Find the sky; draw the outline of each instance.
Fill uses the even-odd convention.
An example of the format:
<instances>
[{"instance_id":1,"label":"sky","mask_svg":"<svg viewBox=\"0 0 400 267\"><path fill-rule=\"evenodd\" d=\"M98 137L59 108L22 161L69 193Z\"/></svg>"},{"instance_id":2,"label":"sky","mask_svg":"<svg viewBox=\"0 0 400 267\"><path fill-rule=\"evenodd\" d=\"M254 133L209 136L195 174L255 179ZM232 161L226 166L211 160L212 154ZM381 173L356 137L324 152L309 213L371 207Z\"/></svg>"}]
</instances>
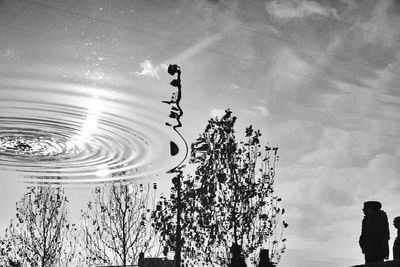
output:
<instances>
[{"instance_id":1,"label":"sky","mask_svg":"<svg viewBox=\"0 0 400 267\"><path fill-rule=\"evenodd\" d=\"M364 259L358 244L361 227L363 201L379 199L388 215L391 233L391 247L396 234L392 224L393 218L400 215L399 198L400 142L400 92L397 87L400 80L400 1L343 0L325 1L294 0L290 1L240 0L144 0L132 1L0 0L0 88L7 97L19 97L9 92L8 78L33 86L28 97L34 97L38 87L33 81L51 81L46 88L51 93L52 85L77 84L86 90L84 96L95 97L95 92L101 91L105 100L139 99L133 104L161 125L168 119L168 107L162 107L161 100L168 100L173 90L168 84L171 79L164 68L171 63L180 64L182 71L182 134L190 143L203 131L209 116L219 116L228 107L238 117L237 136L242 137L244 128L250 124L263 133L261 142L279 146L280 159L277 169L275 188L286 210L285 220L290 224L286 231L287 247L280 266L348 266L362 263ZM12 207L24 192L16 174L6 172L7 178L0 181L0 225L4 226L13 214ZM73 208L79 211L86 186L71 189ZM167 176L160 175L152 180L164 185L170 183ZM173 136L162 127L161 133ZM162 159L154 158L154 164Z\"/></svg>"}]
</instances>

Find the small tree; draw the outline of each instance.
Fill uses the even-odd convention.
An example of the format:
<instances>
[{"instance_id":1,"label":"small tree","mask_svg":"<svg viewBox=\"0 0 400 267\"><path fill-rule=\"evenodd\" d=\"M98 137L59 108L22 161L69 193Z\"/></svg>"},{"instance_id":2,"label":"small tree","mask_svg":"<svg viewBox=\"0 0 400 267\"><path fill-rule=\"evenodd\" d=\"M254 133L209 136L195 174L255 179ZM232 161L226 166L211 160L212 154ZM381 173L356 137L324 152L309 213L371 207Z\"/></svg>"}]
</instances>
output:
<instances>
[{"instance_id":1,"label":"small tree","mask_svg":"<svg viewBox=\"0 0 400 267\"><path fill-rule=\"evenodd\" d=\"M16 214L17 220L11 221L10 225L6 230L6 234L5 239L9 248L9 260L21 262L25 266L37 266L48 267L58 265L68 266L75 254L75 247L72 242L66 239L71 235L70 231L77 230L67 220L66 204L67 200L63 189L47 186L31 187L29 190L16 205L17 212Z\"/></svg>"},{"instance_id":2,"label":"small tree","mask_svg":"<svg viewBox=\"0 0 400 267\"><path fill-rule=\"evenodd\" d=\"M14 243L18 240L14 240L7 238L8 237L8 233L6 231L6 237L2 239L0 241L0 266L21 266L22 262L22 260L18 253L18 248L19 244Z\"/></svg>"},{"instance_id":3,"label":"small tree","mask_svg":"<svg viewBox=\"0 0 400 267\"><path fill-rule=\"evenodd\" d=\"M282 239L282 230L287 226L286 222L279 221L285 210L278 207L278 203L281 199L273 195L273 188L275 173L275 165L278 158L277 153L277 148L267 147L261 148L259 138L262 133L253 130L251 126L246 129L246 142L237 144L233 127L236 119L228 109L221 119L210 119L204 132L192 146L192 153L191 162L199 164L194 175L186 177L182 184L182 217L181 217L183 256L185 264L197 266L200 264L242 266L245 258L252 259L253 264L257 262L257 256L253 255L263 248L269 249L270 256L276 263L284 249L285 239ZM174 219L176 214L176 186L178 177L174 177L171 198L161 198L157 207L155 228L159 232L167 253L168 247L174 247L176 239L175 233L177 225Z\"/></svg>"},{"instance_id":4,"label":"small tree","mask_svg":"<svg viewBox=\"0 0 400 267\"><path fill-rule=\"evenodd\" d=\"M156 253L150 249L154 246L155 240L155 235L150 232L151 203L154 198L151 193L150 185L116 183L108 188L96 188L93 193L93 201L88 202L86 211L82 212L83 222L83 228L87 258L87 262L95 264L110 264L124 266L137 263L141 252L149 254ZM154 184L153 189L155 195L156 184Z\"/></svg>"}]
</instances>

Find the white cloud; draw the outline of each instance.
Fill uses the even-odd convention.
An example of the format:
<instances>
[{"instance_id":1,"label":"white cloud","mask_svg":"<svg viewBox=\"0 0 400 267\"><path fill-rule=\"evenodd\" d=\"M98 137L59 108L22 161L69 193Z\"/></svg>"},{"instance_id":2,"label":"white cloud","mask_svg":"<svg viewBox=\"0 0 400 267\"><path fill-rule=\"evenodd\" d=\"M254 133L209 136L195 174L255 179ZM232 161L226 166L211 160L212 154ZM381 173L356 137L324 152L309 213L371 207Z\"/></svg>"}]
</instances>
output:
<instances>
[{"instance_id":1,"label":"white cloud","mask_svg":"<svg viewBox=\"0 0 400 267\"><path fill-rule=\"evenodd\" d=\"M251 108L260 114L260 115L264 117L268 116L269 112L269 111L266 107L262 106L254 106Z\"/></svg>"},{"instance_id":2,"label":"white cloud","mask_svg":"<svg viewBox=\"0 0 400 267\"><path fill-rule=\"evenodd\" d=\"M241 87L239 85L232 83L229 85L229 90L236 91L241 89Z\"/></svg>"},{"instance_id":3,"label":"white cloud","mask_svg":"<svg viewBox=\"0 0 400 267\"><path fill-rule=\"evenodd\" d=\"M296 236L302 240L304 237L308 238L312 235L311 239L320 242L324 240L334 240L334 236L343 231L345 222L353 230L347 231L348 235L341 240L346 243L350 243L357 238L359 226L362 218L361 208L364 201L371 200L378 200L382 202L385 210L399 212L396 202L399 188L398 176L399 168L398 163L400 154L396 151L381 152L377 153L372 153L364 159L366 163L361 166L343 166L339 168L326 164L322 166L309 165L308 167L302 164L278 169L280 185L276 188L278 193L288 205L287 222L293 222L291 226ZM290 181L285 180L284 177L296 177L296 180ZM328 157L333 160L336 158L321 154L320 157ZM327 248L327 244L321 244L323 250ZM347 252L347 256L351 258L351 254ZM355 154L360 153L355 150Z\"/></svg>"},{"instance_id":4,"label":"white cloud","mask_svg":"<svg viewBox=\"0 0 400 267\"><path fill-rule=\"evenodd\" d=\"M217 117L221 118L224 114L225 116L225 111L224 109L212 108L210 112L210 117L214 118Z\"/></svg>"},{"instance_id":5,"label":"white cloud","mask_svg":"<svg viewBox=\"0 0 400 267\"><path fill-rule=\"evenodd\" d=\"M269 112L269 111L266 107L262 106L252 106L251 108L247 109L242 109L242 111L252 116L257 117L259 116L264 117L268 116Z\"/></svg>"},{"instance_id":6,"label":"white cloud","mask_svg":"<svg viewBox=\"0 0 400 267\"><path fill-rule=\"evenodd\" d=\"M372 133L361 131L348 131L336 128L326 128L323 131L315 151L305 154L300 161L305 166L313 166L346 167L357 167L366 166L370 160L381 153L392 152L393 147L387 137L378 136Z\"/></svg>"},{"instance_id":7,"label":"white cloud","mask_svg":"<svg viewBox=\"0 0 400 267\"><path fill-rule=\"evenodd\" d=\"M288 221L297 221L292 226L303 231L297 236L308 236L317 229L322 229L315 238L320 241L321 239L330 240L343 225L337 222L342 220L332 214L333 208L353 225L359 225L360 218L349 210L359 210L363 202L370 199L380 200L388 210L395 209L398 214L398 209L395 204L398 193L398 179L400 152L399 146L394 146L391 140L371 133L356 131L344 131L339 129L327 128L322 133L316 149L312 152L306 152L304 156L299 163L284 167L279 169L279 179L284 178L277 188L284 200L291 204L293 211L288 213ZM309 225L311 218L321 218L313 226ZM302 216L298 218L291 215L300 215ZM294 180L288 182L290 176ZM329 231L326 227L330 228L334 231ZM347 210L348 214L343 214Z\"/></svg>"},{"instance_id":8,"label":"white cloud","mask_svg":"<svg viewBox=\"0 0 400 267\"><path fill-rule=\"evenodd\" d=\"M270 68L266 76L266 82L270 86L267 88L282 91L292 91L300 85L306 81L310 80L310 78L314 72L312 65L302 59L296 55L294 51L288 48L281 48L276 54L275 59Z\"/></svg>"},{"instance_id":9,"label":"white cloud","mask_svg":"<svg viewBox=\"0 0 400 267\"><path fill-rule=\"evenodd\" d=\"M235 25L233 22L221 31L217 33L207 37L198 42L194 45L183 51L173 58L168 60L168 62L177 62L179 63L183 61L196 55L202 51L208 48L217 42L223 39L224 37L235 29Z\"/></svg>"},{"instance_id":10,"label":"white cloud","mask_svg":"<svg viewBox=\"0 0 400 267\"><path fill-rule=\"evenodd\" d=\"M307 0L302 1L284 0L274 0L266 3L266 8L267 12L278 18L287 19L304 18L313 15L317 15L325 17L332 17L336 19L340 19L335 9L329 7L325 7L318 3L313 1L305 1Z\"/></svg>"},{"instance_id":11,"label":"white cloud","mask_svg":"<svg viewBox=\"0 0 400 267\"><path fill-rule=\"evenodd\" d=\"M166 67L164 64L156 65L158 66L153 66L150 60L145 60L144 62L140 63L140 67L143 69L139 72L135 72L133 73L137 76L147 76L154 77L158 79L160 79L159 74L158 74L160 70L166 69Z\"/></svg>"}]
</instances>

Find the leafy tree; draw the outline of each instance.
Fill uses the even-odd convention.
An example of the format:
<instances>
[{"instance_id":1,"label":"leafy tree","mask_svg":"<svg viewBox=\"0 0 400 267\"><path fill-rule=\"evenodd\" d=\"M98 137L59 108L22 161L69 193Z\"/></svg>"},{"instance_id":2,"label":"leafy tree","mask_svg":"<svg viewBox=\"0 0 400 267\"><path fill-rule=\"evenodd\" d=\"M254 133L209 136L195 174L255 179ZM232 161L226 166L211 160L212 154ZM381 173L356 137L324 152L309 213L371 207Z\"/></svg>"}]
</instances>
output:
<instances>
[{"instance_id":1,"label":"leafy tree","mask_svg":"<svg viewBox=\"0 0 400 267\"><path fill-rule=\"evenodd\" d=\"M94 264L104 264L125 266L137 263L141 252L149 254L157 252L151 250L155 243L155 235L150 231L151 205L154 204L154 196L151 195L152 191L150 185L115 183L109 187L95 188L93 192L93 200L87 204L87 210L82 212L83 221L83 225L87 262ZM156 184L154 184L153 189L155 195Z\"/></svg>"},{"instance_id":2,"label":"leafy tree","mask_svg":"<svg viewBox=\"0 0 400 267\"><path fill-rule=\"evenodd\" d=\"M223 117L209 120L205 130L192 146L191 162L198 164L194 174L185 178L180 174L173 179L173 186L170 198L162 197L157 205L155 227L160 234L165 253L176 246L176 234L177 188L181 183L181 194L182 212L181 217L183 262L187 265L197 266L201 264L230 266L242 266L244 259L249 259L254 263L258 262L256 254L262 248L269 249L271 259L277 263L285 248L285 241L282 237L283 228L287 227L287 223L280 219L285 210L278 207L281 199L274 195L273 187L275 175L275 166L278 159L277 153L278 147L261 147L259 139L261 132L253 130L251 126L246 129L246 141L237 144L233 129L236 119L228 109ZM182 183L177 180L182 178Z\"/></svg>"},{"instance_id":3,"label":"leafy tree","mask_svg":"<svg viewBox=\"0 0 400 267\"><path fill-rule=\"evenodd\" d=\"M17 220L11 220L10 226L6 230L5 243L8 250L8 260L15 263L18 262L26 266L40 266L44 267L57 265L68 266L75 255L75 242L67 239L71 236L71 231L76 231L76 228L68 222L67 217L66 205L67 199L63 189L47 186L31 187L29 190L16 205L16 214Z\"/></svg>"}]
</instances>

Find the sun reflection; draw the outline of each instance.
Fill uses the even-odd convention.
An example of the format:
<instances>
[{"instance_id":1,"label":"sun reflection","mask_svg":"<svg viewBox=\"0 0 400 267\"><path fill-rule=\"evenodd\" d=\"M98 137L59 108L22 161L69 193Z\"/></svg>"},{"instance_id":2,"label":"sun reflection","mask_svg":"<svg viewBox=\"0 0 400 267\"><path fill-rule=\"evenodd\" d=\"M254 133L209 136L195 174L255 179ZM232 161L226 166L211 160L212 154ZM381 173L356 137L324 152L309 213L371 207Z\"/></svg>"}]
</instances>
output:
<instances>
[{"instance_id":1,"label":"sun reflection","mask_svg":"<svg viewBox=\"0 0 400 267\"><path fill-rule=\"evenodd\" d=\"M97 128L100 112L101 114L100 108L103 103L102 99L101 101L97 96L95 96L89 100L88 107L88 113L85 120L82 128L78 136L74 139L79 143L77 144L83 145L87 143L90 139L93 133L95 133Z\"/></svg>"},{"instance_id":2,"label":"sun reflection","mask_svg":"<svg viewBox=\"0 0 400 267\"><path fill-rule=\"evenodd\" d=\"M111 172L111 171L107 165L103 165L105 166L100 166L98 170L96 171L95 175L99 178L106 178L110 176Z\"/></svg>"}]
</instances>

